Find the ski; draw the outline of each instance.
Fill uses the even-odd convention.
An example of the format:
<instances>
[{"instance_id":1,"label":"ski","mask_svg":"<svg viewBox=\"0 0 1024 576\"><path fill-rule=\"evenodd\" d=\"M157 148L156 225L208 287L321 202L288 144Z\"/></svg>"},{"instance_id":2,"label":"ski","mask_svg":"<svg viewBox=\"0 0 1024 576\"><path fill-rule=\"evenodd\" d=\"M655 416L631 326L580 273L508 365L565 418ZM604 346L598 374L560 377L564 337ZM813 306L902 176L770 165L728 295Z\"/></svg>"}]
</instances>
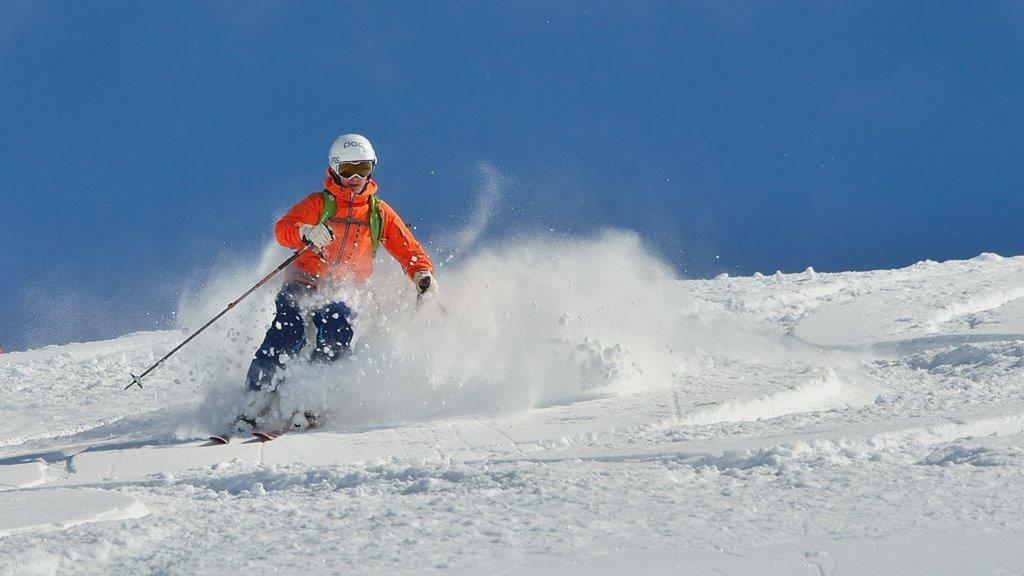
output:
<instances>
[{"instance_id":1,"label":"ski","mask_svg":"<svg viewBox=\"0 0 1024 576\"><path fill-rule=\"evenodd\" d=\"M316 428L316 417L312 415L306 415L306 420L307 424L304 426L287 426L277 429L261 431L262 430L255 430L251 432L252 436L261 442L266 442L271 441L290 431L301 431ZM232 440L234 436L242 432L235 430L234 432L230 431L220 434L214 434L207 437L211 445L222 445L229 444ZM254 420L249 424L255 424Z\"/></svg>"},{"instance_id":2,"label":"ski","mask_svg":"<svg viewBox=\"0 0 1024 576\"><path fill-rule=\"evenodd\" d=\"M266 442L271 441L283 435L287 432L287 429L277 429L279 430L263 431L256 431L252 432L253 436L262 442Z\"/></svg>"},{"instance_id":3,"label":"ski","mask_svg":"<svg viewBox=\"0 0 1024 576\"><path fill-rule=\"evenodd\" d=\"M305 426L287 426L275 430L263 431L253 431L252 435L262 442L267 442L276 439L290 431L295 432L307 431L316 428L316 420L311 416L307 416L307 422L311 422Z\"/></svg>"}]
</instances>

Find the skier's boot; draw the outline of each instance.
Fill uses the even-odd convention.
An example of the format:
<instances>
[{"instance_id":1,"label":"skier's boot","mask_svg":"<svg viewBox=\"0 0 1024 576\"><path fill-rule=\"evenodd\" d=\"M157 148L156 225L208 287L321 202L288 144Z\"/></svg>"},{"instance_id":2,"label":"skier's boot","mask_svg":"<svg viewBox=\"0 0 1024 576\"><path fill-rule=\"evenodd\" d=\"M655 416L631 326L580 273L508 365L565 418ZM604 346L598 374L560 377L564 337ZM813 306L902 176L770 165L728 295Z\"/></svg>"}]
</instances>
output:
<instances>
[{"instance_id":1,"label":"skier's boot","mask_svg":"<svg viewBox=\"0 0 1024 576\"><path fill-rule=\"evenodd\" d=\"M295 430L298 430L317 427L317 415L311 412L307 411L305 412L296 412L293 416L290 422L290 427Z\"/></svg>"},{"instance_id":2,"label":"skier's boot","mask_svg":"<svg viewBox=\"0 0 1024 576\"><path fill-rule=\"evenodd\" d=\"M251 434L256 429L257 423L254 418L249 418L244 415L239 415L232 424L231 428L231 432L241 435Z\"/></svg>"},{"instance_id":3,"label":"skier's boot","mask_svg":"<svg viewBox=\"0 0 1024 576\"><path fill-rule=\"evenodd\" d=\"M267 425L269 416L277 413L278 403L278 396L277 387L283 379L284 371L274 360L264 357L258 356L251 362L246 381L246 391L243 400L244 404L240 415L233 421L232 430L240 434L250 433Z\"/></svg>"}]
</instances>

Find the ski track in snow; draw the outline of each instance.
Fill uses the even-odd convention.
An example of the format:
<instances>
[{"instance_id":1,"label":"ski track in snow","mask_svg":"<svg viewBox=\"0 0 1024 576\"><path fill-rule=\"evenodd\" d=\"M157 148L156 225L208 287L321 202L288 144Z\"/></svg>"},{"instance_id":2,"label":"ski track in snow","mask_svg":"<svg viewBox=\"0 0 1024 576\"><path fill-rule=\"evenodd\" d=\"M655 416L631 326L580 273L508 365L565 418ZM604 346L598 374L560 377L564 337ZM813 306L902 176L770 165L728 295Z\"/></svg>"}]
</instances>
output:
<instances>
[{"instance_id":1,"label":"ski track in snow","mask_svg":"<svg viewBox=\"0 0 1024 576\"><path fill-rule=\"evenodd\" d=\"M657 311L629 314L644 330L610 330L586 309L548 311L525 285L527 305L507 293L496 296L512 310L529 309L529 321L506 315L507 330L528 337L536 322L553 317L550 358L531 347L535 366L523 369L492 355L493 382L448 386L446 373L473 379L487 358L467 352L463 364L433 363L439 386L395 386L343 393L363 405L363 421L330 421L323 430L288 435L264 444L242 440L218 447L203 446L210 416L204 354L182 355L161 368L143 391L121 392L127 373L156 359L182 336L177 332L135 334L107 342L68 345L0 356L0 508L14 511L0 521L0 574L296 572L380 574L880 574L1023 574L1024 488L1024 259L983 255L973 260L919 264L900 270L833 274L813 273L690 281L654 279L664 296ZM503 341L484 324L458 318L426 318L445 342L444 322L457 323L481 349ZM539 379L524 392L493 387L531 375ZM434 359L402 356L397 372ZM605 312L613 303L596 299L587 304Z\"/></svg>"}]
</instances>

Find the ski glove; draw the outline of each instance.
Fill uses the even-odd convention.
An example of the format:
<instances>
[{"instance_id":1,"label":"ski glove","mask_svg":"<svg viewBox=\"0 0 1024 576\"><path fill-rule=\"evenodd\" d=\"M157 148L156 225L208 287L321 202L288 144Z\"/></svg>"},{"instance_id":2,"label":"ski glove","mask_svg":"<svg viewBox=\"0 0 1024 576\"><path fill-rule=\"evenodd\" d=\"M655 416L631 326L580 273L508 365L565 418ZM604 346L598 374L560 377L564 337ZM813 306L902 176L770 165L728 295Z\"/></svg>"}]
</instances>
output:
<instances>
[{"instance_id":1,"label":"ski glove","mask_svg":"<svg viewBox=\"0 0 1024 576\"><path fill-rule=\"evenodd\" d=\"M419 294L425 296L436 296L438 293L438 287L436 279L433 277L431 272L426 270L422 270L414 273L413 280L416 285Z\"/></svg>"},{"instance_id":2,"label":"ski glove","mask_svg":"<svg viewBox=\"0 0 1024 576\"><path fill-rule=\"evenodd\" d=\"M319 249L329 244L334 238L333 233L328 226L324 224L310 225L304 224L299 227L300 235L304 241L312 244Z\"/></svg>"}]
</instances>

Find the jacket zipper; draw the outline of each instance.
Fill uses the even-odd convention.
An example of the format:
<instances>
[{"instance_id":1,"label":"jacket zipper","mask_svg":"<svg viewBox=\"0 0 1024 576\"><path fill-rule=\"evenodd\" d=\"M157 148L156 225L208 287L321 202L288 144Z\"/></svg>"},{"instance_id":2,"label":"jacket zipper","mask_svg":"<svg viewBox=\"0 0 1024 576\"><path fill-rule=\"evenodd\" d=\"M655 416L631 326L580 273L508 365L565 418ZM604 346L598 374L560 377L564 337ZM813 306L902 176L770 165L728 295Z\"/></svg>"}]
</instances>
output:
<instances>
[{"instance_id":1,"label":"jacket zipper","mask_svg":"<svg viewBox=\"0 0 1024 576\"><path fill-rule=\"evenodd\" d=\"M335 265L341 262L343 258L347 244L347 240L353 214L354 206L354 194L350 194L350 198L348 204L348 212L344 232L343 231L342 241L338 256L335 260Z\"/></svg>"}]
</instances>

